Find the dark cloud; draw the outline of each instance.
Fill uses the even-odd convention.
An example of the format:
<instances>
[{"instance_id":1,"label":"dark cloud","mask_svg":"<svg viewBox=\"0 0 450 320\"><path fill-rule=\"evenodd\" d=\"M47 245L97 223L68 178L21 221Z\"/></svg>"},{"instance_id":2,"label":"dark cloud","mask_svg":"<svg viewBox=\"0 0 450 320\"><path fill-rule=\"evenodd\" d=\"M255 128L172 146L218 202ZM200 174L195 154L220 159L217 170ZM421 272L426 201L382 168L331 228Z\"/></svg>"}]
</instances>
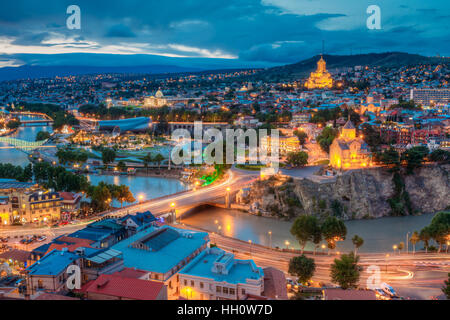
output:
<instances>
[{"instance_id":1,"label":"dark cloud","mask_svg":"<svg viewBox=\"0 0 450 320\"><path fill-rule=\"evenodd\" d=\"M413 39L418 43L430 44L429 47L419 46L424 54L433 54L437 51L448 55L448 40L450 36L445 17L450 16L450 6L448 0L436 0L431 4L422 1L380 0L383 30L368 31L365 25L366 11L360 0L345 0L345 6L337 9L325 4L331 0L317 1L317 9L312 13L303 13L302 4L310 6L312 1L302 0L291 0L299 6L299 12L290 11L281 5L288 0L271 0L270 4L260 0L113 0L79 0L75 2L81 9L81 30L67 30L65 26L67 17L66 8L75 3L71 0L15 0L0 2L0 35L14 37L17 45L40 45L42 41L58 35L78 41L74 46L79 45L80 41L95 42L104 45L115 45L119 42L147 44L169 53L191 56L200 55L206 52L219 52L237 57L246 63L260 61L268 64L294 62L321 52L322 39L326 41L327 53L343 54L349 52L351 48L363 48L368 51L416 50L408 43ZM323 21L328 21L333 30L319 28ZM354 23L346 29L344 21ZM358 23L354 24L355 15L359 18ZM177 50L169 46L178 45ZM36 55L33 61L41 59ZM180 46L184 46L184 51L180 51ZM140 60L136 57L137 64Z\"/></svg>"},{"instance_id":2,"label":"dark cloud","mask_svg":"<svg viewBox=\"0 0 450 320\"><path fill-rule=\"evenodd\" d=\"M136 37L136 35L128 26L121 24L111 26L105 35L105 37L109 37L128 38L132 38Z\"/></svg>"}]
</instances>

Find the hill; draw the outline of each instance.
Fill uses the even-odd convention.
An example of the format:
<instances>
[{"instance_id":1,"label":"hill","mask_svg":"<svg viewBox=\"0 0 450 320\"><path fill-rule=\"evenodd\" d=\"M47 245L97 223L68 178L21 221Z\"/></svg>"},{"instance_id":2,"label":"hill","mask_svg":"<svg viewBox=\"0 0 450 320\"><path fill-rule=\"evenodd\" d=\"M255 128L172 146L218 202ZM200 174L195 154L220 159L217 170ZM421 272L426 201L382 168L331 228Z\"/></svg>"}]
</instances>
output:
<instances>
[{"instance_id":1,"label":"hill","mask_svg":"<svg viewBox=\"0 0 450 320\"><path fill-rule=\"evenodd\" d=\"M373 66L392 68L422 64L449 63L450 58L427 57L415 54L411 54L399 52L387 52L385 53L374 53L354 55L324 55L323 57L327 63L327 69L330 70L340 68L359 66ZM297 63L267 69L257 75L261 80L289 80L307 77L310 72L316 69L316 65L321 56L318 55Z\"/></svg>"}]
</instances>

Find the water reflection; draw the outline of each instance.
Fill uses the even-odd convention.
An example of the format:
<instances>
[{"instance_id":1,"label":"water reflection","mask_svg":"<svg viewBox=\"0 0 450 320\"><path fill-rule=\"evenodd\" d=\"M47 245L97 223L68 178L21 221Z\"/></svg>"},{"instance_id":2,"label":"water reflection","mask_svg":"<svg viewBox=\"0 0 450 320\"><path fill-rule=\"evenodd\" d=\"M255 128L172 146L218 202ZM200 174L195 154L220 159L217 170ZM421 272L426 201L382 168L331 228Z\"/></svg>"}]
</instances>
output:
<instances>
[{"instance_id":1,"label":"water reflection","mask_svg":"<svg viewBox=\"0 0 450 320\"><path fill-rule=\"evenodd\" d=\"M219 232L224 235L269 246L272 239L272 247L286 248L286 241L290 242L289 247L299 249L298 241L290 233L292 222L278 220L264 217L260 217L234 210L228 210L217 208L210 208L183 219L183 223L215 232ZM364 239L364 244L360 251L367 252L384 252L392 250L392 245L402 241L406 243L406 233L419 230L430 223L433 215L423 215L421 216L397 217L384 218L373 220L358 220L346 222L348 233L345 241L338 243L336 251L348 251L353 250L353 245L350 239L356 234L360 236ZM311 243L307 243L306 250L313 250Z\"/></svg>"}]
</instances>

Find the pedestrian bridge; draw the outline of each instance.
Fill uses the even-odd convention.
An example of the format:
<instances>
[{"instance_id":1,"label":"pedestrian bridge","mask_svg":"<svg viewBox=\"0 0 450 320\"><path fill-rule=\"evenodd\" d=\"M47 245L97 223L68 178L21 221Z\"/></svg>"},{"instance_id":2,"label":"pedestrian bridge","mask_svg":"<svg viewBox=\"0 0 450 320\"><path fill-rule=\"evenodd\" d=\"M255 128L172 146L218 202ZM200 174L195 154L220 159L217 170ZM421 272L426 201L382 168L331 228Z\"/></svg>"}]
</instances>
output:
<instances>
[{"instance_id":1,"label":"pedestrian bridge","mask_svg":"<svg viewBox=\"0 0 450 320\"><path fill-rule=\"evenodd\" d=\"M56 147L54 146L44 145L47 141L48 140L38 141L30 141L24 140L8 137L0 137L0 143L4 143L10 145L5 147L0 147L0 148L4 149L9 148L15 148L20 149L33 150L39 148Z\"/></svg>"}]
</instances>

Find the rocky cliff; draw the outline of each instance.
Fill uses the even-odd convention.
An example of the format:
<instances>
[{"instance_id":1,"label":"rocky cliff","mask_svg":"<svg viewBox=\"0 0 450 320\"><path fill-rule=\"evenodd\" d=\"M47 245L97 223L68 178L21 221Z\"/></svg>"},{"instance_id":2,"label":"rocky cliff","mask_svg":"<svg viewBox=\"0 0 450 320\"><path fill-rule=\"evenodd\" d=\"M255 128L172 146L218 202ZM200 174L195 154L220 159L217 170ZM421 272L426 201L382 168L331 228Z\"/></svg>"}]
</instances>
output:
<instances>
[{"instance_id":1,"label":"rocky cliff","mask_svg":"<svg viewBox=\"0 0 450 320\"><path fill-rule=\"evenodd\" d=\"M413 174L408 175L401 173L397 177L397 182L392 172L384 168L378 168L359 170L353 170L336 177L333 181L323 182L315 182L309 179L294 179L284 176L271 178L267 180L255 182L244 200L249 205L253 213L263 215L289 219L302 214L315 214L321 216L333 215L346 220L353 219L376 218L391 215L433 213L448 208L450 204L450 165L429 165L415 170ZM396 188L401 184L400 191Z\"/></svg>"}]
</instances>

